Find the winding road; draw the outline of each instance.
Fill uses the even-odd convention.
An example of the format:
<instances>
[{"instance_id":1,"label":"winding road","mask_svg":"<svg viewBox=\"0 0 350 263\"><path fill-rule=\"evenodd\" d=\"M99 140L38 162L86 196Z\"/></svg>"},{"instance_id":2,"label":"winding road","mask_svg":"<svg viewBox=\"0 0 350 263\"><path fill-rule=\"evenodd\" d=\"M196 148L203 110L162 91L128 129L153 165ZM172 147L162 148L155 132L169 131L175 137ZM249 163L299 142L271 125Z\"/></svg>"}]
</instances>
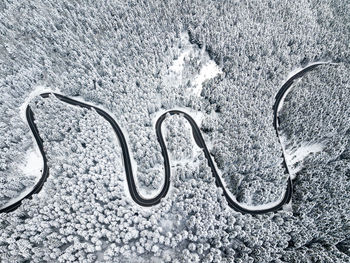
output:
<instances>
[{"instance_id":1,"label":"winding road","mask_svg":"<svg viewBox=\"0 0 350 263\"><path fill-rule=\"evenodd\" d=\"M89 109L93 109L106 120L110 123L118 138L121 146L124 161L126 177L130 194L133 200L138 204L142 206L152 206L160 203L161 199L165 197L169 189L171 172L169 157L162 133L161 128L163 122L168 114L173 115L177 114L183 116L190 124L192 128L192 133L196 143L203 151L213 174L217 187L221 187L229 206L238 212L252 214L260 214L277 211L284 205L290 202L292 195L292 181L289 176L283 197L280 202L272 207L264 209L247 209L231 198L222 181L218 173L200 130L196 123L191 116L184 112L177 110L171 110L166 112L157 119L156 126L156 133L158 141L160 145L164 161L165 175L164 186L158 195L150 199L145 199L141 197L137 190L133 174L130 156L126 140L122 131L114 119L106 112L99 108L55 93L44 93L39 96L46 98L53 94L60 100L71 105ZM0 210L0 213L13 211L21 205L21 201L26 198L30 198L41 190L49 175L49 170L47 164L47 158L43 146L43 141L40 136L38 129L34 121L34 114L29 105L26 107L26 115L27 121L42 155L44 164L42 176L31 192L20 200L9 206ZM275 103L273 107L273 113L274 115L273 124L278 137L279 136L278 125L278 110L281 102L283 102L285 95L292 86L293 82L303 76L309 71L320 65L325 64L321 62L312 64L298 72L288 79L282 86L275 98ZM284 160L284 165L288 171L287 165Z\"/></svg>"}]
</instances>

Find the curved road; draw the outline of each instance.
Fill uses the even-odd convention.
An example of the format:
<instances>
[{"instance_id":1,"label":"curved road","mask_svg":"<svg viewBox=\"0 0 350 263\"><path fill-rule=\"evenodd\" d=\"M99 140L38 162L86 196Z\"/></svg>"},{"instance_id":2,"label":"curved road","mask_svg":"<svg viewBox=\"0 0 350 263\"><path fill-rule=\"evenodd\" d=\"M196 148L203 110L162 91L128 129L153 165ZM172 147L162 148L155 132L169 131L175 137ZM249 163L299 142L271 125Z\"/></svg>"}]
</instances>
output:
<instances>
[{"instance_id":1,"label":"curved road","mask_svg":"<svg viewBox=\"0 0 350 263\"><path fill-rule=\"evenodd\" d=\"M242 213L256 214L260 214L277 211L284 205L290 202L292 194L292 182L290 176L288 179L285 192L281 201L276 205L270 208L257 210L244 208L239 203L232 199L225 188L219 175L203 138L200 130L196 123L189 115L184 112L176 110L172 110L168 111L159 117L156 123L156 132L158 141L161 147L162 154L164 159L165 175L165 182L161 191L156 197L149 199L144 199L139 194L134 179L131 163L130 156L125 138L122 131L116 122L108 113L97 107L78 101L72 99L56 93L44 93L39 96L44 98L48 98L50 94L54 94L58 99L71 105L89 109L94 109L100 115L109 122L118 137L122 150L125 168L126 176L130 194L133 200L138 204L142 206L152 206L158 204L167 193L169 189L171 172L169 158L168 154L161 130L161 126L167 115L168 114L172 115L179 114L186 118L192 128L192 132L196 143L203 151L213 174L215 178L216 186L221 187L229 206L235 210ZM25 198L29 198L40 191L49 174L49 170L47 164L47 159L43 147L43 141L40 136L36 125L34 121L34 113L28 104L26 111L26 116L28 123L40 150L44 164L42 177L30 193L15 203L7 207L0 210L0 212L10 212L21 206L21 201ZM275 129L278 137L278 107L283 100L286 93L292 85L295 80L302 77L307 72L324 63L315 63L301 70L286 81L277 94L275 98L276 100L273 109L274 118L273 123ZM284 166L287 168L285 161Z\"/></svg>"}]
</instances>

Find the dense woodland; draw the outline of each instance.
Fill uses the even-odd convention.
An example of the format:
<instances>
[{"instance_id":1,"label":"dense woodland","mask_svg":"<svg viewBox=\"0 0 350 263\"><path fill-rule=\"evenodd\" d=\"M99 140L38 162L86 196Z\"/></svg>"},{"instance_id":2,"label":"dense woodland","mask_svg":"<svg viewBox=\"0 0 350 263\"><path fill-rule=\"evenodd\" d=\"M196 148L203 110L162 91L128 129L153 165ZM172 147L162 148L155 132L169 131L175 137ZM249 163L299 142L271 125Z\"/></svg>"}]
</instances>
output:
<instances>
[{"instance_id":1,"label":"dense woodland","mask_svg":"<svg viewBox=\"0 0 350 263\"><path fill-rule=\"evenodd\" d=\"M347 1L328 0L320 2L311 0L283 1L131 1L124 3L117 1L55 1L41 0L28 2L0 1L0 206L5 205L35 183L35 178L26 176L18 169L28 149L35 148L29 128L19 114L21 106L36 87L46 87L72 97L77 96L112 113L127 135L129 147L137 167L135 175L141 195L151 196L162 187L164 176L163 160L153 124L158 113L177 107L185 108L202 116L198 124L229 190L241 203L253 206L268 204L279 199L285 188L288 175L283 167L282 145L289 153L306 144L320 143L324 146L322 151L309 155L296 165L300 167L295 179L292 203L279 212L256 216L242 215L229 208L220 188L216 187L205 158L194 142L188 123L180 116L169 116L162 126L172 163L171 190L158 206L147 208L137 206L129 196L119 142L108 123L94 111L69 106L52 97L48 99L35 98L30 101L49 161L50 175L41 192L23 203L15 212L0 215L0 258L2 262L158 262L346 262L350 261L349 172L349 111L350 7ZM333 61L339 64L321 66L296 83L287 97L280 114L280 131L285 139L281 146L272 125L274 97L290 72L313 61ZM215 63L221 72L198 87L195 80L208 62Z\"/></svg>"}]
</instances>

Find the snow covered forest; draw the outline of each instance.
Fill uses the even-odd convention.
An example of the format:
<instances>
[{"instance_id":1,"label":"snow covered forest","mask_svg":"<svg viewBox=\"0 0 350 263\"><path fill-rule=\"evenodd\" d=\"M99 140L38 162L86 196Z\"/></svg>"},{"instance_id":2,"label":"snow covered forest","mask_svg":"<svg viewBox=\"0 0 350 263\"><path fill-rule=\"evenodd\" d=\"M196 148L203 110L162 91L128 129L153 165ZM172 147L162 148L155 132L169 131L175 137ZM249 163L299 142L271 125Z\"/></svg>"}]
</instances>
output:
<instances>
[{"instance_id":1,"label":"snow covered forest","mask_svg":"<svg viewBox=\"0 0 350 263\"><path fill-rule=\"evenodd\" d=\"M0 262L310 262L350 262L350 2L338 0L299 0L205 1L194 0L172 1L100 1L2 0L0 8L0 211L20 200L35 187L43 174L43 159L26 120L26 106L33 111L37 128L44 145L49 175L40 192L23 201L17 209L9 213L0 213ZM129 192L121 146L110 124L95 111L67 104L52 95L48 98L39 97L42 92L55 92L102 108L111 115L122 129L128 143L137 190L143 198L152 198L160 192L164 183L165 166L155 129L157 118L170 109L179 109L191 115L199 127L227 191L242 205L251 208L266 207L278 201L285 192L288 178L293 178L292 201L277 211L259 215L243 214L230 208L221 188L217 186L202 150L196 145L189 122L181 115L167 116L161 127L171 164L170 189L156 206L144 207L134 203ZM279 111L278 137L273 125L275 97L283 84L296 70L319 61L328 63L315 68L293 83Z\"/></svg>"}]
</instances>

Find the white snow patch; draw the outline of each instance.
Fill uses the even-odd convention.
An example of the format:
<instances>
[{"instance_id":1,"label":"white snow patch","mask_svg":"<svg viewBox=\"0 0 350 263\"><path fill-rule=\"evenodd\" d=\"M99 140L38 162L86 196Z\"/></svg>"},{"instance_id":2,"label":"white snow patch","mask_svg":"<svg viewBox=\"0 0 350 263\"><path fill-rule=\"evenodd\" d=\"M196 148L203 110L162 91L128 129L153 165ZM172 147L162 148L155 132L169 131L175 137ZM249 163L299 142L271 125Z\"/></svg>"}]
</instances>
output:
<instances>
[{"instance_id":1,"label":"white snow patch","mask_svg":"<svg viewBox=\"0 0 350 263\"><path fill-rule=\"evenodd\" d=\"M28 150L24 159L24 162L21 163L19 167L19 171L23 173L25 175L29 177L29 176L33 176L36 178L32 187L28 187L15 198L11 199L10 201L0 208L1 209L5 208L13 204L22 199L33 190L33 189L40 180L40 179L42 175L42 171L44 164L43 158L37 146L36 145L35 150L32 149Z\"/></svg>"},{"instance_id":2,"label":"white snow patch","mask_svg":"<svg viewBox=\"0 0 350 263\"><path fill-rule=\"evenodd\" d=\"M306 145L304 145L300 147L287 155L287 161L293 164L302 160L308 155L311 153L314 153L319 152L323 150L323 145L318 143L314 143L316 144Z\"/></svg>"},{"instance_id":3,"label":"white snow patch","mask_svg":"<svg viewBox=\"0 0 350 263\"><path fill-rule=\"evenodd\" d=\"M312 153L316 153L321 151L324 149L324 145L320 143L308 144L310 143L302 143L302 144L299 148L295 149L287 150L285 152L285 158L288 168L289 166L289 171L292 178L293 179L294 178L296 173L301 170L302 166L301 162L310 154Z\"/></svg>"},{"instance_id":4,"label":"white snow patch","mask_svg":"<svg viewBox=\"0 0 350 263\"><path fill-rule=\"evenodd\" d=\"M191 51L190 49L186 49L183 53L181 53L179 57L177 59L173 61L173 64L168 68L172 71L179 74L183 71L184 65L184 59L190 55Z\"/></svg>"},{"instance_id":5,"label":"white snow patch","mask_svg":"<svg viewBox=\"0 0 350 263\"><path fill-rule=\"evenodd\" d=\"M200 71L199 75L197 75L193 82L193 84L195 87L193 90L193 91L196 96L200 96L203 84L206 81L213 78L222 73L222 71L214 61L210 60L205 64L204 64L200 70Z\"/></svg>"},{"instance_id":6,"label":"white snow patch","mask_svg":"<svg viewBox=\"0 0 350 263\"><path fill-rule=\"evenodd\" d=\"M32 176L39 178L41 177L41 171L43 167L43 159L39 150L39 148L37 151L31 150L28 151L26 155L26 160L25 164L21 167L20 168L25 175Z\"/></svg>"},{"instance_id":7,"label":"white snow patch","mask_svg":"<svg viewBox=\"0 0 350 263\"><path fill-rule=\"evenodd\" d=\"M107 246L107 242L104 240L102 240L102 245L100 246L101 250L100 251L96 251L96 255L97 257L96 262L104 262L104 256Z\"/></svg>"},{"instance_id":8,"label":"white snow patch","mask_svg":"<svg viewBox=\"0 0 350 263\"><path fill-rule=\"evenodd\" d=\"M173 86L177 86L190 84L190 88L188 86L189 94L199 97L201 93L202 87L204 82L217 76L217 75L222 73L222 71L219 67L214 61L210 59L209 55L205 51L205 47L200 48L194 44L191 44L189 40L189 35L186 33L182 33L180 37L181 39L182 47L174 52L181 52L177 59L173 60L172 65L168 69L168 73L167 77L165 81L168 85ZM195 73L189 75L185 73L194 71L197 72L198 69L200 73ZM187 66L186 62L190 62Z\"/></svg>"}]
</instances>

